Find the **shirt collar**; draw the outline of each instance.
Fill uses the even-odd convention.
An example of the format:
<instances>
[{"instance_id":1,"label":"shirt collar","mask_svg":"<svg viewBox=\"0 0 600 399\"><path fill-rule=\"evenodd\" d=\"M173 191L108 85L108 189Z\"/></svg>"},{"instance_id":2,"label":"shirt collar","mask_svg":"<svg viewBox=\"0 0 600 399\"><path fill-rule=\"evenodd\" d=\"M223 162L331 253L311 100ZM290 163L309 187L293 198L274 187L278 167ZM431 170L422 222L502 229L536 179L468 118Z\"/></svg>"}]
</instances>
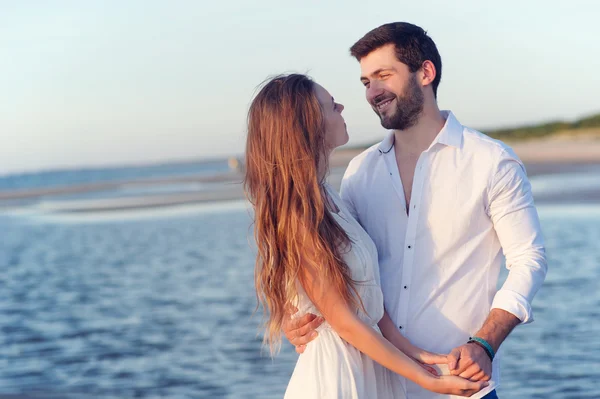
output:
<instances>
[{"instance_id":1,"label":"shirt collar","mask_svg":"<svg viewBox=\"0 0 600 399\"><path fill-rule=\"evenodd\" d=\"M460 148L462 144L463 128L462 124L458 121L452 112L444 110L440 112L446 120L445 124L432 143L429 148L430 149L437 143L457 148ZM394 145L394 132L390 131L381 143L379 144L378 149L381 154L385 154L391 151Z\"/></svg>"},{"instance_id":2,"label":"shirt collar","mask_svg":"<svg viewBox=\"0 0 600 399\"><path fill-rule=\"evenodd\" d=\"M459 122L451 111L441 111L442 116L446 119L444 126L437 136L435 140L433 141L432 146L437 143L438 143L457 148L460 148L462 144L463 128L462 124Z\"/></svg>"},{"instance_id":3,"label":"shirt collar","mask_svg":"<svg viewBox=\"0 0 600 399\"><path fill-rule=\"evenodd\" d=\"M379 144L378 149L380 154L386 154L390 152L393 148L394 144L394 131L390 131L386 136L383 141Z\"/></svg>"}]
</instances>

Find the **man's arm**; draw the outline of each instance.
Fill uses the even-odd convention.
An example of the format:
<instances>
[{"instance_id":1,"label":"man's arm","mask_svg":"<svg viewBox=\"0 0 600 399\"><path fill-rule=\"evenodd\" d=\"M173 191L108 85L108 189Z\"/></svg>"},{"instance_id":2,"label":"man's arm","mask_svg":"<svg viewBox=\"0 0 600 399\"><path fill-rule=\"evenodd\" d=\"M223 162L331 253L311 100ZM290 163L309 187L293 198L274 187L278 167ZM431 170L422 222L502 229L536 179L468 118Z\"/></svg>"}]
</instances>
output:
<instances>
[{"instance_id":1,"label":"man's arm","mask_svg":"<svg viewBox=\"0 0 600 399\"><path fill-rule=\"evenodd\" d=\"M503 342L517 325L522 322L514 315L502 309L492 309L483 326L474 336L481 338L488 342L492 347L495 354Z\"/></svg>"},{"instance_id":2,"label":"man's arm","mask_svg":"<svg viewBox=\"0 0 600 399\"><path fill-rule=\"evenodd\" d=\"M315 339L318 335L316 328L324 322L324 318L309 313L297 319L292 319L291 316L283 322L282 329L286 337L291 344L294 345L297 353L302 354L306 348L306 344Z\"/></svg>"},{"instance_id":3,"label":"man's arm","mask_svg":"<svg viewBox=\"0 0 600 399\"><path fill-rule=\"evenodd\" d=\"M525 324L533 321L531 303L544 280L547 270L543 240L539 220L531 192L531 187L522 164L512 150L505 150L501 155L495 175L490 184L487 210L493 224L504 253L509 273L505 283L497 293L492 304L492 309L483 326L473 335L487 341L495 352L513 329L519 324ZM476 343L470 343L454 349L449 356L449 366L453 374L474 380L488 380L491 376L491 361L484 348Z\"/></svg>"},{"instance_id":4,"label":"man's arm","mask_svg":"<svg viewBox=\"0 0 600 399\"><path fill-rule=\"evenodd\" d=\"M487 381L491 379L492 371L492 362L489 356L483 347L472 342L453 349L448 356L449 361L448 363L451 374L460 376L475 381ZM514 315L506 311L499 309L492 309L483 326L474 336L483 339L488 342L496 353L502 343L510 333L521 321Z\"/></svg>"}]
</instances>

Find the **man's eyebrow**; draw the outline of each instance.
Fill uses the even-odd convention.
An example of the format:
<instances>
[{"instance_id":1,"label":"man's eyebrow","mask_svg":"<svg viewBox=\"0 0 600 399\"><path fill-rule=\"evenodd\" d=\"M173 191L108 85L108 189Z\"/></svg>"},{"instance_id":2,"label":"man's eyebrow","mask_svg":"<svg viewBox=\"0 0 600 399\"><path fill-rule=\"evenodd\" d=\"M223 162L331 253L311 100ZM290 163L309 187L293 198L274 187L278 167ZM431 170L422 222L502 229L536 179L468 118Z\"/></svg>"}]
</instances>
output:
<instances>
[{"instance_id":1,"label":"man's eyebrow","mask_svg":"<svg viewBox=\"0 0 600 399\"><path fill-rule=\"evenodd\" d=\"M371 73L370 76L374 76L379 74L384 71L388 70L392 70L394 68L389 68L389 67L387 68L380 68ZM368 77L364 76L361 76L360 79L361 81L366 80L368 80Z\"/></svg>"}]
</instances>

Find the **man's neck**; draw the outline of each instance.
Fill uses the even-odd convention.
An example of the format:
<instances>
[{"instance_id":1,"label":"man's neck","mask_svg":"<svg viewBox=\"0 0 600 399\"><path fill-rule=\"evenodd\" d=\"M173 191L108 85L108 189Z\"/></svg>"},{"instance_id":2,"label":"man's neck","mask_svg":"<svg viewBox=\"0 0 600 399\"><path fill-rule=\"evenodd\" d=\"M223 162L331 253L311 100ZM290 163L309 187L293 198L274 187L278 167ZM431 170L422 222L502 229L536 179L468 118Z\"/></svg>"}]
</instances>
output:
<instances>
[{"instance_id":1,"label":"man's neck","mask_svg":"<svg viewBox=\"0 0 600 399\"><path fill-rule=\"evenodd\" d=\"M409 129L403 130L398 130L394 131L394 137L396 149L396 153L400 153L409 154L417 156L427 149L435 139L443 127L446 121L444 117L436 105L428 107L424 107L423 111L417 123Z\"/></svg>"}]
</instances>

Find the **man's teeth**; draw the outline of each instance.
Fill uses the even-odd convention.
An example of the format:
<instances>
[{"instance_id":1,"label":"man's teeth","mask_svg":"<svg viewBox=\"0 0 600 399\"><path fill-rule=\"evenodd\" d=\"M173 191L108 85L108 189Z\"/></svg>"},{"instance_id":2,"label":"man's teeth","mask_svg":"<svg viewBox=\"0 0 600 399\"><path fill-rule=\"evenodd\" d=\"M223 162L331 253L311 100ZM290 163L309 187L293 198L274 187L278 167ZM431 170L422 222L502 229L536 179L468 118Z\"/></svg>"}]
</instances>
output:
<instances>
[{"instance_id":1,"label":"man's teeth","mask_svg":"<svg viewBox=\"0 0 600 399\"><path fill-rule=\"evenodd\" d=\"M390 99L378 104L377 107L380 111L382 109L392 102L393 99Z\"/></svg>"}]
</instances>

